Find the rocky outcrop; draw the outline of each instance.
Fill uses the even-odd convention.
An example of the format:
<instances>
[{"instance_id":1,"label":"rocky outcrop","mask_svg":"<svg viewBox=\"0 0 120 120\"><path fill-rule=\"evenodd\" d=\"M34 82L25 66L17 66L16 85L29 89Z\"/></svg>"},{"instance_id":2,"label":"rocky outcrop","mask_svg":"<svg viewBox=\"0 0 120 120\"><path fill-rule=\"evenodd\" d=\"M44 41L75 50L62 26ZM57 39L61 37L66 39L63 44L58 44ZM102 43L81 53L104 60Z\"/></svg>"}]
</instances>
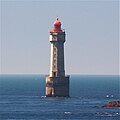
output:
<instances>
[{"instance_id":1,"label":"rocky outcrop","mask_svg":"<svg viewBox=\"0 0 120 120\"><path fill-rule=\"evenodd\" d=\"M112 101L108 103L101 107L120 107L120 101Z\"/></svg>"}]
</instances>

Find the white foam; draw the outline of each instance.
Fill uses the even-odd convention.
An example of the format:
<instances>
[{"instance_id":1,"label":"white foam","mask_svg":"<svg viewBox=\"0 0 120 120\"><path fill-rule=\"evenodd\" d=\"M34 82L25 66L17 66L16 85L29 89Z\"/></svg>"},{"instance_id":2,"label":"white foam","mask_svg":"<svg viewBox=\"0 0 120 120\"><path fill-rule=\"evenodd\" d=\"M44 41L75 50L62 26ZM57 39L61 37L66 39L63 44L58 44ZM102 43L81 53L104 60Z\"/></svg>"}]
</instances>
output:
<instances>
[{"instance_id":1,"label":"white foam","mask_svg":"<svg viewBox=\"0 0 120 120\"><path fill-rule=\"evenodd\" d=\"M107 99L109 96L110 95L106 95Z\"/></svg>"},{"instance_id":2,"label":"white foam","mask_svg":"<svg viewBox=\"0 0 120 120\"><path fill-rule=\"evenodd\" d=\"M113 97L113 95L110 96Z\"/></svg>"},{"instance_id":3,"label":"white foam","mask_svg":"<svg viewBox=\"0 0 120 120\"><path fill-rule=\"evenodd\" d=\"M41 98L46 98L46 96L41 96Z\"/></svg>"},{"instance_id":4,"label":"white foam","mask_svg":"<svg viewBox=\"0 0 120 120\"><path fill-rule=\"evenodd\" d=\"M66 114L73 114L70 112L63 112Z\"/></svg>"}]
</instances>

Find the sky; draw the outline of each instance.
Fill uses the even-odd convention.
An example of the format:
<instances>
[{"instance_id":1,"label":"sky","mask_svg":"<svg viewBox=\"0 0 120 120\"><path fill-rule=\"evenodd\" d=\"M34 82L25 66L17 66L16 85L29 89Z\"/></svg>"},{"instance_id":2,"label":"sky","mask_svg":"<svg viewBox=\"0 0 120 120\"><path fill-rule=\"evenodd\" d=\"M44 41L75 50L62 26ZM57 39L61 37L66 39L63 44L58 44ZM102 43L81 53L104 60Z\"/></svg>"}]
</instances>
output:
<instances>
[{"instance_id":1,"label":"sky","mask_svg":"<svg viewBox=\"0 0 120 120\"><path fill-rule=\"evenodd\" d=\"M94 74L111 75L119 73L119 4L118 0L57 0L24 0L1 0L0 5L1 8L0 11L1 21L0 30L0 74L49 74L50 58L50 53L49 30L53 29L53 24L57 16L62 23L62 28L65 29L66 34L65 51L65 68L66 74Z\"/></svg>"}]
</instances>

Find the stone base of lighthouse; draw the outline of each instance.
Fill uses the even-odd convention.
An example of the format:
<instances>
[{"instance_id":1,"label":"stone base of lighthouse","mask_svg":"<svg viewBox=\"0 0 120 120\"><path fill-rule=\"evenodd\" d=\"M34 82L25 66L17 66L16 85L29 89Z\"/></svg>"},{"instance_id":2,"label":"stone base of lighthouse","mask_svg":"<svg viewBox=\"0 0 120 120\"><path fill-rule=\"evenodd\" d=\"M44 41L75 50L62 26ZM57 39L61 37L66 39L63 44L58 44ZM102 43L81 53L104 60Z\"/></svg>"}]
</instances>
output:
<instances>
[{"instance_id":1,"label":"stone base of lighthouse","mask_svg":"<svg viewBox=\"0 0 120 120\"><path fill-rule=\"evenodd\" d=\"M48 75L46 75L46 97L69 97L69 76L65 76L64 78L64 76L56 77L51 77Z\"/></svg>"}]
</instances>

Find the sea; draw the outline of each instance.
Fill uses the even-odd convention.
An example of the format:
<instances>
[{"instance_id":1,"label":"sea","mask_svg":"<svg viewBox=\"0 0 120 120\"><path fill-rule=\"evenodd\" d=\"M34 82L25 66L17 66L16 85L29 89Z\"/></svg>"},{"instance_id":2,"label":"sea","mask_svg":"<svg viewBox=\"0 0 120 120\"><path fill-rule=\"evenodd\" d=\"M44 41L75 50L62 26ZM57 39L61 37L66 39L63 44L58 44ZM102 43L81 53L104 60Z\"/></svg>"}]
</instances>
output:
<instances>
[{"instance_id":1,"label":"sea","mask_svg":"<svg viewBox=\"0 0 120 120\"><path fill-rule=\"evenodd\" d=\"M45 93L45 75L40 75L36 74L34 75L0 75L0 120L119 120L120 118L120 109L118 108L103 108L102 106L107 103L111 101L116 101L120 100L119 97L120 76L116 75L70 75L70 98L58 97L53 98L53 97L46 98Z\"/></svg>"}]
</instances>

